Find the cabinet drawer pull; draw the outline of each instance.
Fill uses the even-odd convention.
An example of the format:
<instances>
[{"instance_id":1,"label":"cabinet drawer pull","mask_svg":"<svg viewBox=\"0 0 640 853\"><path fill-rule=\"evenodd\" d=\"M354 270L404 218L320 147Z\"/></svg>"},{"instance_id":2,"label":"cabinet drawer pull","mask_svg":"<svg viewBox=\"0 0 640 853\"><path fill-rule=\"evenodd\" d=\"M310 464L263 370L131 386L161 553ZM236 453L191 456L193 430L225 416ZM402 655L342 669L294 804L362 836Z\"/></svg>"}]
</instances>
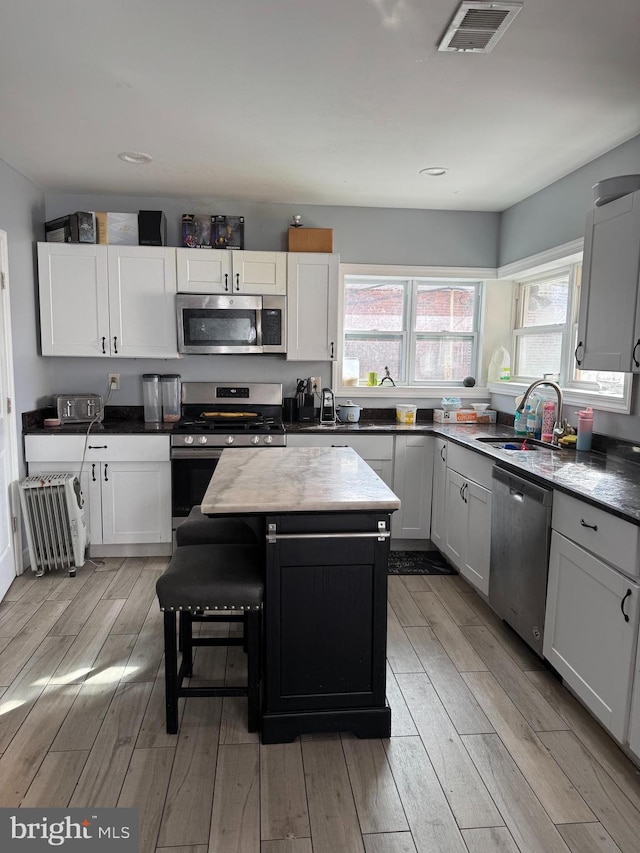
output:
<instances>
[{"instance_id":1,"label":"cabinet drawer pull","mask_svg":"<svg viewBox=\"0 0 640 853\"><path fill-rule=\"evenodd\" d=\"M574 354L575 360L578 366L581 366L583 359L578 358L578 351L581 347L584 351L584 345L582 341L580 341L577 345Z\"/></svg>"},{"instance_id":2,"label":"cabinet drawer pull","mask_svg":"<svg viewBox=\"0 0 640 853\"><path fill-rule=\"evenodd\" d=\"M236 291L238 291L240 290L239 277L239 273L237 273L236 276Z\"/></svg>"},{"instance_id":3,"label":"cabinet drawer pull","mask_svg":"<svg viewBox=\"0 0 640 853\"><path fill-rule=\"evenodd\" d=\"M629 615L625 612L624 607L625 602L628 597L632 595L632 590L628 588L625 594L621 601L620 608L625 620L625 622L629 622Z\"/></svg>"},{"instance_id":4,"label":"cabinet drawer pull","mask_svg":"<svg viewBox=\"0 0 640 853\"><path fill-rule=\"evenodd\" d=\"M640 338L636 343L634 347L632 356L634 364L636 367L640 367L640 362L637 357L636 352L637 354L638 347L640 347Z\"/></svg>"},{"instance_id":5,"label":"cabinet drawer pull","mask_svg":"<svg viewBox=\"0 0 640 853\"><path fill-rule=\"evenodd\" d=\"M330 358L333 359L334 357L334 343L332 340L330 343Z\"/></svg>"},{"instance_id":6,"label":"cabinet drawer pull","mask_svg":"<svg viewBox=\"0 0 640 853\"><path fill-rule=\"evenodd\" d=\"M103 445L99 446L88 445L88 449L108 449L108 447L107 445Z\"/></svg>"},{"instance_id":7,"label":"cabinet drawer pull","mask_svg":"<svg viewBox=\"0 0 640 853\"><path fill-rule=\"evenodd\" d=\"M440 449L440 453L442 461L444 462L446 461L445 456L445 447L443 444Z\"/></svg>"},{"instance_id":8,"label":"cabinet drawer pull","mask_svg":"<svg viewBox=\"0 0 640 853\"><path fill-rule=\"evenodd\" d=\"M95 463L93 463L92 466L92 481L94 482L96 481L95 470Z\"/></svg>"},{"instance_id":9,"label":"cabinet drawer pull","mask_svg":"<svg viewBox=\"0 0 640 853\"><path fill-rule=\"evenodd\" d=\"M106 352L105 346L106 340L106 339L103 335L102 340L102 351L104 355Z\"/></svg>"},{"instance_id":10,"label":"cabinet drawer pull","mask_svg":"<svg viewBox=\"0 0 640 853\"><path fill-rule=\"evenodd\" d=\"M595 525L589 524L584 521L584 519L580 519L580 523L582 527L588 528L597 531L598 527Z\"/></svg>"},{"instance_id":11,"label":"cabinet drawer pull","mask_svg":"<svg viewBox=\"0 0 640 853\"><path fill-rule=\"evenodd\" d=\"M117 336L114 336L113 340L114 342L114 354L116 354L118 353L117 346Z\"/></svg>"},{"instance_id":12,"label":"cabinet drawer pull","mask_svg":"<svg viewBox=\"0 0 640 853\"><path fill-rule=\"evenodd\" d=\"M228 275L226 272L224 277L225 279L225 291L228 292Z\"/></svg>"},{"instance_id":13,"label":"cabinet drawer pull","mask_svg":"<svg viewBox=\"0 0 640 853\"><path fill-rule=\"evenodd\" d=\"M105 463L104 468L104 478L105 482L108 482L108 465L109 464Z\"/></svg>"}]
</instances>

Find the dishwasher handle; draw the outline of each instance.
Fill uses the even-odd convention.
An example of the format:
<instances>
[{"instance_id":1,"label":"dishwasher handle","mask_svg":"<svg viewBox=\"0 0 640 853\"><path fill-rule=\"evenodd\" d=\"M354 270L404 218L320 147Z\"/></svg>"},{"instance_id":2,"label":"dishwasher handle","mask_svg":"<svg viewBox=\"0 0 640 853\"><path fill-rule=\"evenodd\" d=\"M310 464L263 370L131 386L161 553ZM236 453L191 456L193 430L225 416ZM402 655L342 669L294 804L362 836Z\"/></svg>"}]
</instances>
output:
<instances>
[{"instance_id":1,"label":"dishwasher handle","mask_svg":"<svg viewBox=\"0 0 640 853\"><path fill-rule=\"evenodd\" d=\"M531 499L545 506L551 506L553 491L498 466L494 466L492 470L492 479L503 484L509 488L511 494L517 493L525 498Z\"/></svg>"}]
</instances>

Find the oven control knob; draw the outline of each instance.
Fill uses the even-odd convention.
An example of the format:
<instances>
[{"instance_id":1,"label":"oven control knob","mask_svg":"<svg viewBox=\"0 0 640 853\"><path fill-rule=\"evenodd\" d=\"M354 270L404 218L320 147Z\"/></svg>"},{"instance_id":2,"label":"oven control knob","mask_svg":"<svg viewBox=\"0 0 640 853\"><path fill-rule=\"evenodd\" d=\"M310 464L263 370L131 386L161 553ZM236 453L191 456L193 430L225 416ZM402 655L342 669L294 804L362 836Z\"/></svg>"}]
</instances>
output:
<instances>
[{"instance_id":1,"label":"oven control knob","mask_svg":"<svg viewBox=\"0 0 640 853\"><path fill-rule=\"evenodd\" d=\"M198 440L200 444L206 444L208 440L207 436L203 436L200 436Z\"/></svg>"},{"instance_id":2,"label":"oven control knob","mask_svg":"<svg viewBox=\"0 0 640 853\"><path fill-rule=\"evenodd\" d=\"M266 435L264 438L264 443L267 444L271 444L273 441L273 437L270 435Z\"/></svg>"},{"instance_id":3,"label":"oven control knob","mask_svg":"<svg viewBox=\"0 0 640 853\"><path fill-rule=\"evenodd\" d=\"M251 443L255 445L257 445L259 442L260 441L259 436L256 435L251 438Z\"/></svg>"},{"instance_id":4,"label":"oven control knob","mask_svg":"<svg viewBox=\"0 0 640 853\"><path fill-rule=\"evenodd\" d=\"M226 444L230 445L233 444L234 440L234 436L230 435L225 438Z\"/></svg>"},{"instance_id":5,"label":"oven control knob","mask_svg":"<svg viewBox=\"0 0 640 853\"><path fill-rule=\"evenodd\" d=\"M184 443L188 445L194 444L193 443L194 440L192 436L188 435L184 437Z\"/></svg>"}]
</instances>

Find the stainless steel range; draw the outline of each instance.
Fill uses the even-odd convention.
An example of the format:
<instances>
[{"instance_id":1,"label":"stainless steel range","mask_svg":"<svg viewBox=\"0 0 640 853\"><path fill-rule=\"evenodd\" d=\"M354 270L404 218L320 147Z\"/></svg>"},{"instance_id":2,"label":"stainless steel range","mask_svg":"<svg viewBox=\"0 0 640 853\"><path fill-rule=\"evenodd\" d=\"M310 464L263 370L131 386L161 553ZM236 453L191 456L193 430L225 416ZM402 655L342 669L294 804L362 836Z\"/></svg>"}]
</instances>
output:
<instances>
[{"instance_id":1,"label":"stainless steel range","mask_svg":"<svg viewBox=\"0 0 640 853\"><path fill-rule=\"evenodd\" d=\"M194 505L200 504L223 449L259 446L281 447L286 445L286 436L282 418L282 385L271 383L228 383L184 382L181 393L181 420L174 426L171 438L172 484L172 514L174 527L187 516Z\"/></svg>"}]
</instances>

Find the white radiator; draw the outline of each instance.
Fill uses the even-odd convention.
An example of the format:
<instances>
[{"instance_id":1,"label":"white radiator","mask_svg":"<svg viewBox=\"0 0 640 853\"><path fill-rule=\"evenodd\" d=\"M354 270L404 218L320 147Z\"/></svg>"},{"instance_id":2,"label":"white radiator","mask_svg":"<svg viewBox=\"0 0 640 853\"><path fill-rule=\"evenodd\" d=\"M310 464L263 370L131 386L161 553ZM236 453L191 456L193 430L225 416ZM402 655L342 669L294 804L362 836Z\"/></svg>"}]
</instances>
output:
<instances>
[{"instance_id":1,"label":"white radiator","mask_svg":"<svg viewBox=\"0 0 640 853\"><path fill-rule=\"evenodd\" d=\"M88 540L84 510L84 504L77 476L67 473L29 476L20 483L20 498L27 536L31 565L37 576L42 576L46 571L68 569L71 576L75 575L75 568L84 565Z\"/></svg>"}]
</instances>

